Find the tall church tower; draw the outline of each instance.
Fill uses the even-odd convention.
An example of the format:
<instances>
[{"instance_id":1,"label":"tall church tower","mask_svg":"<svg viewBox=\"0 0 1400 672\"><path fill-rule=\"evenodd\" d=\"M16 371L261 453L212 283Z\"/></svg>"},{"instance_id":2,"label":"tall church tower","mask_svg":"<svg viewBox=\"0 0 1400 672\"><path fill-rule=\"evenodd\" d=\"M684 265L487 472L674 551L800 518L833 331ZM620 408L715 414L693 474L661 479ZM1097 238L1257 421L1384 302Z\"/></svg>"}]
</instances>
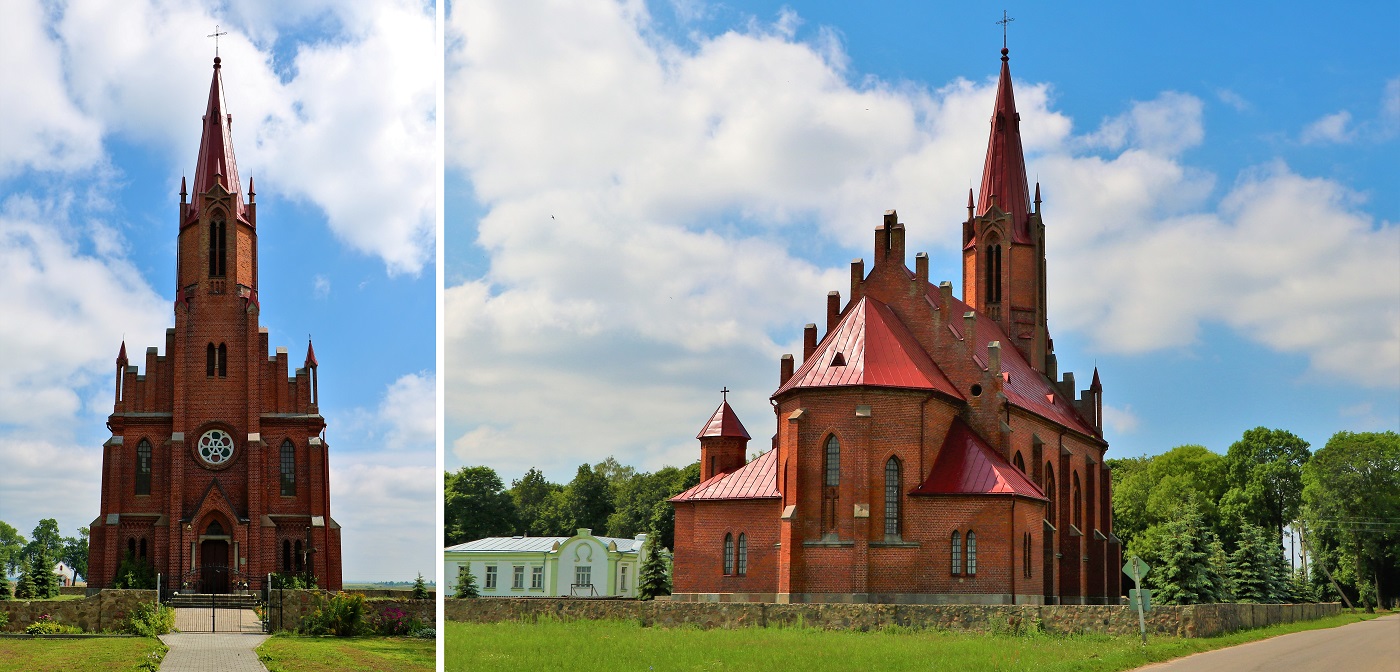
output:
<instances>
[{"instance_id":1,"label":"tall church tower","mask_svg":"<svg viewBox=\"0 0 1400 672\"><path fill-rule=\"evenodd\" d=\"M323 439L324 419L319 413L316 380L318 363L309 342L304 365L289 376L289 358L285 347L269 353L268 330L259 326L257 207L251 178L245 195L238 173L220 61L216 56L191 194L182 178L178 215L175 327L166 331L164 356L148 347L143 370L129 362L124 342L117 358L114 411L107 422L113 436L104 444L101 514L91 525L89 586L105 587L120 579L119 567L147 564L164 577L164 585L188 591L218 593L259 586L269 573L314 574L323 589L341 588L340 531L329 512L328 447Z\"/></svg>"},{"instance_id":2,"label":"tall church tower","mask_svg":"<svg viewBox=\"0 0 1400 672\"><path fill-rule=\"evenodd\" d=\"M968 216L963 228L963 280L964 302L996 323L1037 370L1053 379L1056 375L1052 343L1048 335L1046 311L1046 267L1044 226L1040 216L1040 191L1037 183L1033 202L1029 191L1009 63L1008 49L1002 48L1001 67L980 191L975 203L969 191Z\"/></svg>"}]
</instances>

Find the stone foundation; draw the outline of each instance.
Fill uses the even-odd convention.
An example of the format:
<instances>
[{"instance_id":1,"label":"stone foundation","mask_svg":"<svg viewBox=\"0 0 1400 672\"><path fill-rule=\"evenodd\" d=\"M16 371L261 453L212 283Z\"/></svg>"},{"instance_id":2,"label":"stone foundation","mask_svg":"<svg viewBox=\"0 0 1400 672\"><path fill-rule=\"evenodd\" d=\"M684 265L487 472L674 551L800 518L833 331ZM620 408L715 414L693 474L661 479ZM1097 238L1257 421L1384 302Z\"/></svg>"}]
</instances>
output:
<instances>
[{"instance_id":1,"label":"stone foundation","mask_svg":"<svg viewBox=\"0 0 1400 672\"><path fill-rule=\"evenodd\" d=\"M11 632L21 632L29 625L39 620L40 616L47 614L57 623L79 627L85 632L115 631L119 629L129 610L141 602L154 602L156 598L155 590L129 590L106 589L80 600L66 600L0 601L0 610L9 615L9 622L5 630Z\"/></svg>"},{"instance_id":2,"label":"stone foundation","mask_svg":"<svg viewBox=\"0 0 1400 672\"><path fill-rule=\"evenodd\" d=\"M481 598L446 600L446 618L452 621L475 622L530 621L544 618L563 620L635 620L646 626L674 627L683 625L705 629L753 627L809 627L832 630L876 630L889 627L926 628L979 632L1016 632L1039 629L1052 634L1089 633L1130 636L1139 632L1137 613L1121 605L954 605L818 603L814 604L777 604L757 602L705 602L609 600ZM1153 607L1145 616L1148 634L1184 637L1208 637L1248 628L1326 617L1340 613L1339 603L1317 604L1221 604Z\"/></svg>"}]
</instances>

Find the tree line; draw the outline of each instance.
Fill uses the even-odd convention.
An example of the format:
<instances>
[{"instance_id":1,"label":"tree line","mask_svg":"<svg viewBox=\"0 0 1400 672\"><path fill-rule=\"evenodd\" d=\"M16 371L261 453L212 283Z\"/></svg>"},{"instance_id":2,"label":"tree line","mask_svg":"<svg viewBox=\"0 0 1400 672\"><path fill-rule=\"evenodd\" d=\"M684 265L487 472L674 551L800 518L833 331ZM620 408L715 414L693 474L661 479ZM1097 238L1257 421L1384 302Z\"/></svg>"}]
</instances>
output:
<instances>
[{"instance_id":1,"label":"tree line","mask_svg":"<svg viewBox=\"0 0 1400 672\"><path fill-rule=\"evenodd\" d=\"M1248 431L1221 456L1200 445L1182 445L1156 456L1105 460L1113 472L1114 530L1125 545L1124 556L1138 555L1154 568L1143 583L1154 590L1154 600L1169 604L1221 602L1295 602L1339 599L1368 607L1386 604L1400 590L1400 435L1393 431L1368 433L1338 432L1316 453L1307 442L1287 431L1260 427ZM1285 527L1299 533L1299 549L1308 561L1296 570L1282 540Z\"/></svg>"},{"instance_id":2,"label":"tree line","mask_svg":"<svg viewBox=\"0 0 1400 672\"><path fill-rule=\"evenodd\" d=\"M46 599L59 595L59 579L53 568L61 561L74 571L76 576L86 576L88 561L88 545L89 527L80 527L76 537L61 537L56 519L41 519L32 532L32 540L27 540L10 524L0 520L0 600L11 599L12 595L22 599ZM18 575L15 585L11 586L8 577Z\"/></svg>"},{"instance_id":3,"label":"tree line","mask_svg":"<svg viewBox=\"0 0 1400 672\"><path fill-rule=\"evenodd\" d=\"M531 468L508 488L494 469L484 466L468 466L445 474L445 516L444 543L449 546L491 536L573 536L579 528L590 528L595 535L628 538L644 533L657 537L661 546L674 549L674 510L666 500L699 483L699 462L681 468L666 466L654 472L640 472L611 458L594 465L580 464L572 480L564 484L550 482L538 469Z\"/></svg>"}]
</instances>

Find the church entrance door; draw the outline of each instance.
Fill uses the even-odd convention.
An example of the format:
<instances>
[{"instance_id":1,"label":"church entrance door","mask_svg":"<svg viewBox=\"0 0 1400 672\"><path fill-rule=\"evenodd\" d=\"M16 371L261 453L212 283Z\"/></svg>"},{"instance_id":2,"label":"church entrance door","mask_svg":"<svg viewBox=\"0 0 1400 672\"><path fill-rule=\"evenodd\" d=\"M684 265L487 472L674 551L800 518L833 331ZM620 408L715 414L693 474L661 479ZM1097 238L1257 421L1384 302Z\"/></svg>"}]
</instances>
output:
<instances>
[{"instance_id":1,"label":"church entrance door","mask_svg":"<svg viewBox=\"0 0 1400 672\"><path fill-rule=\"evenodd\" d=\"M201 569L200 592L221 594L229 592L229 543L225 540L205 540L200 545Z\"/></svg>"}]
</instances>

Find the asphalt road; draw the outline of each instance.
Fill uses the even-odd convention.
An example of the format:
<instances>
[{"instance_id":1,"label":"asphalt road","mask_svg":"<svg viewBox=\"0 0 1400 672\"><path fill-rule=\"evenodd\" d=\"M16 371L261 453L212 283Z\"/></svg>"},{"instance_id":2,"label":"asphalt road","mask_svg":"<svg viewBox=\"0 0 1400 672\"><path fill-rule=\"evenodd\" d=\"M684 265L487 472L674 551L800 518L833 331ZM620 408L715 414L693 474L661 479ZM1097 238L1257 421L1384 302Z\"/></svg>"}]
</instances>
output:
<instances>
[{"instance_id":1,"label":"asphalt road","mask_svg":"<svg viewBox=\"0 0 1400 672\"><path fill-rule=\"evenodd\" d=\"M1290 634L1137 668L1154 672L1230 672L1277 671L1304 672L1400 672L1400 613L1338 627Z\"/></svg>"}]
</instances>

